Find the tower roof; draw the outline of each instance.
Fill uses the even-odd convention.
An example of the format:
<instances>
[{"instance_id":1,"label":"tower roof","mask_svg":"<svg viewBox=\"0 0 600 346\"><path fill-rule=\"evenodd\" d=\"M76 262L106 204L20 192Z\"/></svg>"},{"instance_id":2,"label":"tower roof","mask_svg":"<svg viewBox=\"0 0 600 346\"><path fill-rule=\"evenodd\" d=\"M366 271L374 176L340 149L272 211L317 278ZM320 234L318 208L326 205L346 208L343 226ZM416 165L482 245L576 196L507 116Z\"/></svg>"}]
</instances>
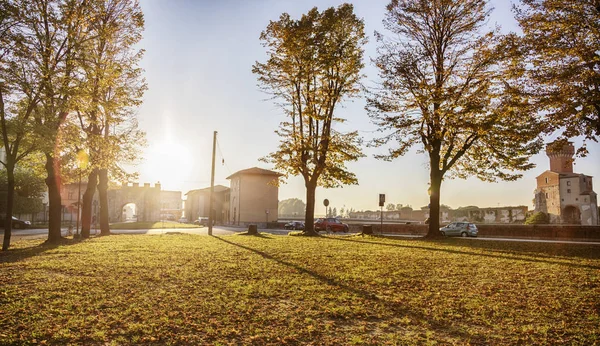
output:
<instances>
[{"instance_id":1,"label":"tower roof","mask_svg":"<svg viewBox=\"0 0 600 346\"><path fill-rule=\"evenodd\" d=\"M241 170L233 174L226 178L227 179L231 179L236 176L239 175L267 175L279 177L279 176L283 176L283 174L273 171L256 167L255 167L247 169Z\"/></svg>"}]
</instances>

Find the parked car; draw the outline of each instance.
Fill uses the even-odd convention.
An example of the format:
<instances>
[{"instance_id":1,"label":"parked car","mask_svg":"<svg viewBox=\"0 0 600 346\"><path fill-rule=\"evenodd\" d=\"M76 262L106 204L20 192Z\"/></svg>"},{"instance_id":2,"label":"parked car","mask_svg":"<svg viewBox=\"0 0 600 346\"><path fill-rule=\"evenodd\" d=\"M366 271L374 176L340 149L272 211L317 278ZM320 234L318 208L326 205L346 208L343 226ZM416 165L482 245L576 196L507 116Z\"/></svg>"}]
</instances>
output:
<instances>
[{"instance_id":1,"label":"parked car","mask_svg":"<svg viewBox=\"0 0 600 346\"><path fill-rule=\"evenodd\" d=\"M12 219L12 228L15 229L23 229L27 228L31 226L31 222L30 221L26 221L20 220L17 218L13 216ZM5 216L0 216L0 228L4 228L5 226Z\"/></svg>"},{"instance_id":2,"label":"parked car","mask_svg":"<svg viewBox=\"0 0 600 346\"><path fill-rule=\"evenodd\" d=\"M293 221L291 222L287 223L283 226L287 230L303 230L305 229L305 225L304 222L300 221Z\"/></svg>"},{"instance_id":3,"label":"parked car","mask_svg":"<svg viewBox=\"0 0 600 346\"><path fill-rule=\"evenodd\" d=\"M187 218L183 218L183 217L177 220L179 221L177 222L182 223L188 223L188 222Z\"/></svg>"},{"instance_id":4,"label":"parked car","mask_svg":"<svg viewBox=\"0 0 600 346\"><path fill-rule=\"evenodd\" d=\"M319 218L314 222L315 231L320 231L324 230L328 232L348 232L349 228L347 224L341 222L335 218Z\"/></svg>"},{"instance_id":5,"label":"parked car","mask_svg":"<svg viewBox=\"0 0 600 346\"><path fill-rule=\"evenodd\" d=\"M194 221L194 224L197 225L207 226L209 221L208 218L209 217L199 217L198 219Z\"/></svg>"},{"instance_id":6,"label":"parked car","mask_svg":"<svg viewBox=\"0 0 600 346\"><path fill-rule=\"evenodd\" d=\"M469 237L467 236L477 237L478 230L475 224L466 222L454 222L444 227L440 228L440 233L445 236L454 236Z\"/></svg>"}]
</instances>

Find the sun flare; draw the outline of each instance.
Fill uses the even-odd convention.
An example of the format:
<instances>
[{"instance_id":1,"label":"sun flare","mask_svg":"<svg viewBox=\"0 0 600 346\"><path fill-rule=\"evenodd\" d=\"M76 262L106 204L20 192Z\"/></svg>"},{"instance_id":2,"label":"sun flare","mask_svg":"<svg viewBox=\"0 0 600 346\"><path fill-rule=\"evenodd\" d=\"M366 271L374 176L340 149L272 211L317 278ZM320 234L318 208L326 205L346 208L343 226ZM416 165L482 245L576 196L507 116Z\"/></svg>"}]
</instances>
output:
<instances>
[{"instance_id":1,"label":"sun flare","mask_svg":"<svg viewBox=\"0 0 600 346\"><path fill-rule=\"evenodd\" d=\"M146 151L145 160L140 169L140 178L146 182L156 182L160 181L163 186L169 186L178 185L188 177L192 169L193 162L192 157L188 149L184 146L172 140L168 140L151 144Z\"/></svg>"}]
</instances>

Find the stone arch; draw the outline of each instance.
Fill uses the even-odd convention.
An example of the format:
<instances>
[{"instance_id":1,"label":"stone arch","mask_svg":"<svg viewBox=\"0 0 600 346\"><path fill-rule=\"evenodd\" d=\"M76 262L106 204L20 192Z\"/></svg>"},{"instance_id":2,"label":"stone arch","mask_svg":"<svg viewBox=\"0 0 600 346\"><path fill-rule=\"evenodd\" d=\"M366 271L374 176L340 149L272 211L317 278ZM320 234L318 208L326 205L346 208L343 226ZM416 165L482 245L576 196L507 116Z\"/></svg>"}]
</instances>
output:
<instances>
[{"instance_id":1,"label":"stone arch","mask_svg":"<svg viewBox=\"0 0 600 346\"><path fill-rule=\"evenodd\" d=\"M562 211L562 219L563 223L572 224L580 224L581 222L581 214L579 208L575 206L571 205L566 205Z\"/></svg>"},{"instance_id":2,"label":"stone arch","mask_svg":"<svg viewBox=\"0 0 600 346\"><path fill-rule=\"evenodd\" d=\"M140 187L138 183L130 185L125 183L119 188L108 190L109 218L109 222L116 222L121 221L123 208L127 204L132 203L136 205L137 213L137 221L159 221L160 217L160 197L161 185L157 183L153 186L147 183Z\"/></svg>"}]
</instances>

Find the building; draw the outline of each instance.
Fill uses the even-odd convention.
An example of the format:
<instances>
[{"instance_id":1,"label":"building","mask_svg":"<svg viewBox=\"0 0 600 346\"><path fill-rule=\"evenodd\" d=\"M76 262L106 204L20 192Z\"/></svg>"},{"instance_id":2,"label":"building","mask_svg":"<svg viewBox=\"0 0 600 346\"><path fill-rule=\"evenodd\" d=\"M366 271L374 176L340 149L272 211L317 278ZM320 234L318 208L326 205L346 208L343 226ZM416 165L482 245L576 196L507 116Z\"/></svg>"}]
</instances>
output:
<instances>
[{"instance_id":1,"label":"building","mask_svg":"<svg viewBox=\"0 0 600 346\"><path fill-rule=\"evenodd\" d=\"M209 215L210 187L207 188L192 190L186 193L187 198L185 204L185 216L190 223L201 217L208 217ZM213 208L215 212L214 215L215 223L222 224L226 222L229 218L229 202L230 190L228 187L221 185L216 185L213 190L214 196L214 204Z\"/></svg>"},{"instance_id":2,"label":"building","mask_svg":"<svg viewBox=\"0 0 600 346\"><path fill-rule=\"evenodd\" d=\"M236 172L227 178L231 181L231 187L229 205L229 222L232 224L244 224L273 222L278 220L278 178L283 174L268 170L255 167Z\"/></svg>"},{"instance_id":3,"label":"building","mask_svg":"<svg viewBox=\"0 0 600 346\"><path fill-rule=\"evenodd\" d=\"M569 142L560 148L548 145L546 153L550 160L550 169L538 176L534 202L536 212L543 212L548 214L551 223L558 223L592 225L599 225L597 195L593 190L592 177L587 175L573 172L573 158L575 151L573 144Z\"/></svg>"},{"instance_id":4,"label":"building","mask_svg":"<svg viewBox=\"0 0 600 346\"><path fill-rule=\"evenodd\" d=\"M139 183L134 183L130 186L126 181L119 188L113 188L108 190L108 200L109 222L121 222L126 221L126 213L123 208L129 204L135 204L135 210L136 214L135 219L138 221L161 221L161 183L156 183L153 187L148 183L144 183L141 187Z\"/></svg>"},{"instance_id":5,"label":"building","mask_svg":"<svg viewBox=\"0 0 600 346\"><path fill-rule=\"evenodd\" d=\"M182 215L182 195L181 191L166 191L160 190L160 209L161 207L160 216L160 220L178 220Z\"/></svg>"},{"instance_id":6,"label":"building","mask_svg":"<svg viewBox=\"0 0 600 346\"><path fill-rule=\"evenodd\" d=\"M83 196L87 187L87 181L81 181L81 183L75 182L76 183L62 184L60 187L62 214L61 218L63 223L76 224L77 214L81 212L79 207L80 203L83 203ZM95 222L99 215L99 199L97 191L94 195L92 202L92 218ZM44 206L45 217L44 221L47 220L47 202ZM81 219L81 213L80 215L80 221Z\"/></svg>"}]
</instances>

